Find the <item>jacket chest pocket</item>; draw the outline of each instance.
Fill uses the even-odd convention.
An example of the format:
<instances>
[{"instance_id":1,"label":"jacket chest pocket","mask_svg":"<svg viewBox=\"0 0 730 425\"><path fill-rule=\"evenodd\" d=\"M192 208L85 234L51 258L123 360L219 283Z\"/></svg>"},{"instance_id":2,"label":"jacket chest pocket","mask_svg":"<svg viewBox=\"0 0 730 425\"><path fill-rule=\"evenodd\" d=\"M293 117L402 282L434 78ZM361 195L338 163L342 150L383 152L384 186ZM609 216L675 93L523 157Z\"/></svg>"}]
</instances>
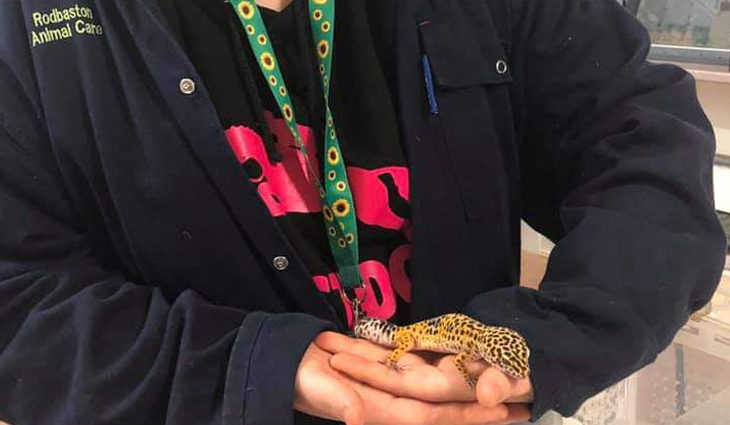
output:
<instances>
[{"instance_id":1,"label":"jacket chest pocket","mask_svg":"<svg viewBox=\"0 0 730 425\"><path fill-rule=\"evenodd\" d=\"M493 215L496 208L504 207L494 203L507 202L508 174L514 174L510 164L516 159L509 89L512 81L507 55L490 20L481 28L473 30L463 23L453 19L423 20L419 27L419 34L422 48L425 85L431 120L438 120L462 196L467 219L476 220Z\"/></svg>"}]
</instances>

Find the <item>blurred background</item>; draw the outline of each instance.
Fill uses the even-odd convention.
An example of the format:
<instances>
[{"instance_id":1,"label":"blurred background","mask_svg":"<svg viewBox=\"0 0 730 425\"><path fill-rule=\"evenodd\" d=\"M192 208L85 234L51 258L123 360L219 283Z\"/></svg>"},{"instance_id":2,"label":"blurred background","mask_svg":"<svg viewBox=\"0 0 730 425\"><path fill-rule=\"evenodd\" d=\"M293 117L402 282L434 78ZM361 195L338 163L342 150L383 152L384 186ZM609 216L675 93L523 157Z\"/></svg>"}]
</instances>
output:
<instances>
[{"instance_id":1,"label":"blurred background","mask_svg":"<svg viewBox=\"0 0 730 425\"><path fill-rule=\"evenodd\" d=\"M560 418L557 414L547 419L550 425L730 425L730 256L727 257L725 272L719 288L710 304L692 318L680 332L673 344L658 357L657 361L619 384L588 401L573 418ZM696 79L699 99L713 125L717 140L717 153L714 170L716 209L730 242L730 0L618 0L647 27L653 43L649 61L673 63L687 69ZM552 244L523 223L522 284L536 288L542 278Z\"/></svg>"}]
</instances>

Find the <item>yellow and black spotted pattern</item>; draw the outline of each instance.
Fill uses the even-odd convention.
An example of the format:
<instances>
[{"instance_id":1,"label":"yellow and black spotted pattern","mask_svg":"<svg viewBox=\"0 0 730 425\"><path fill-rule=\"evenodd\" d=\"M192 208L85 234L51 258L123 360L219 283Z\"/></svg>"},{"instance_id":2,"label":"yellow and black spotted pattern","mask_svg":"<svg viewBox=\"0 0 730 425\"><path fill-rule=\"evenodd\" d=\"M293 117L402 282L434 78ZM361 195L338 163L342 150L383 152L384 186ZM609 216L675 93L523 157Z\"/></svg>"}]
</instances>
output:
<instances>
[{"instance_id":1,"label":"yellow and black spotted pattern","mask_svg":"<svg viewBox=\"0 0 730 425\"><path fill-rule=\"evenodd\" d=\"M515 379L525 379L530 375L529 357L530 353L526 340L517 332L506 327L487 326L465 315L453 313L426 320L407 326L397 326L383 320L364 318L357 323L354 330L356 336L394 349L386 361L387 366L396 367L399 360L406 352L414 350L424 350L442 353L455 354L454 362L458 370L470 385L475 385L475 380L467 374L466 363L478 360L483 360Z\"/></svg>"}]
</instances>

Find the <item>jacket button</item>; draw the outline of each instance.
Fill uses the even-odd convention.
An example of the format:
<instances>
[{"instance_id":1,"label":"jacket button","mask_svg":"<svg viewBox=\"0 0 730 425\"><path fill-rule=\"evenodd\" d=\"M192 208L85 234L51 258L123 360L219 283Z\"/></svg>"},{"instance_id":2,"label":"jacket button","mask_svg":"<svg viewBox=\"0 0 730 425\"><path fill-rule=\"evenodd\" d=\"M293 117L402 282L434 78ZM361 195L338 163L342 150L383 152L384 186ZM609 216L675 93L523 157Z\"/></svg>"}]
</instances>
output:
<instances>
[{"instance_id":1,"label":"jacket button","mask_svg":"<svg viewBox=\"0 0 730 425\"><path fill-rule=\"evenodd\" d=\"M498 74L502 75L506 73L508 69L507 63L503 60L500 60L496 62L496 69Z\"/></svg>"},{"instance_id":2,"label":"jacket button","mask_svg":"<svg viewBox=\"0 0 730 425\"><path fill-rule=\"evenodd\" d=\"M189 95L195 92L195 83L192 79L188 78L184 78L180 80L179 87L180 91L184 94Z\"/></svg>"},{"instance_id":3,"label":"jacket button","mask_svg":"<svg viewBox=\"0 0 730 425\"><path fill-rule=\"evenodd\" d=\"M278 256L273 259L273 264L275 269L279 271L283 271L287 269L289 265L289 261L287 257L283 256Z\"/></svg>"}]
</instances>

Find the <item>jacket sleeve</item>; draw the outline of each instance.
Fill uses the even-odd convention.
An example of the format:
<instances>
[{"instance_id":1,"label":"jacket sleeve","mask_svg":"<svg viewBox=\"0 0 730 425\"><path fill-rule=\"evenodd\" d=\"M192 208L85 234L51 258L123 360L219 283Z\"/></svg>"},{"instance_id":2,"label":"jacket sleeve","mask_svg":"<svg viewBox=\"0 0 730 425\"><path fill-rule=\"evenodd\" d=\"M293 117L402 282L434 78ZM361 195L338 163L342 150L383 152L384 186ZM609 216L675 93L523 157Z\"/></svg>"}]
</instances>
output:
<instances>
[{"instance_id":1,"label":"jacket sleeve","mask_svg":"<svg viewBox=\"0 0 730 425\"><path fill-rule=\"evenodd\" d=\"M127 281L122 275L99 262L80 222L67 202L61 177L52 161L41 119L8 67L0 60L0 420L15 424L291 424L294 378L301 356L313 338L331 325L308 315L247 312L212 304L191 291L169 300L155 287Z\"/></svg>"},{"instance_id":2,"label":"jacket sleeve","mask_svg":"<svg viewBox=\"0 0 730 425\"><path fill-rule=\"evenodd\" d=\"M712 181L714 138L710 125L697 101L693 77L676 66L650 64L645 60L651 42L642 26L613 0L513 0L514 38L511 52L516 116L521 153L522 215L527 222L557 243L549 259L548 269L539 291L515 287L488 292L472 300L465 312L483 321L513 327L525 336L531 348L532 381L536 398L533 407L533 421L551 408L568 417L588 398L651 362L670 342L691 313L709 302L719 280L724 261L725 239L714 211Z\"/></svg>"}]
</instances>

